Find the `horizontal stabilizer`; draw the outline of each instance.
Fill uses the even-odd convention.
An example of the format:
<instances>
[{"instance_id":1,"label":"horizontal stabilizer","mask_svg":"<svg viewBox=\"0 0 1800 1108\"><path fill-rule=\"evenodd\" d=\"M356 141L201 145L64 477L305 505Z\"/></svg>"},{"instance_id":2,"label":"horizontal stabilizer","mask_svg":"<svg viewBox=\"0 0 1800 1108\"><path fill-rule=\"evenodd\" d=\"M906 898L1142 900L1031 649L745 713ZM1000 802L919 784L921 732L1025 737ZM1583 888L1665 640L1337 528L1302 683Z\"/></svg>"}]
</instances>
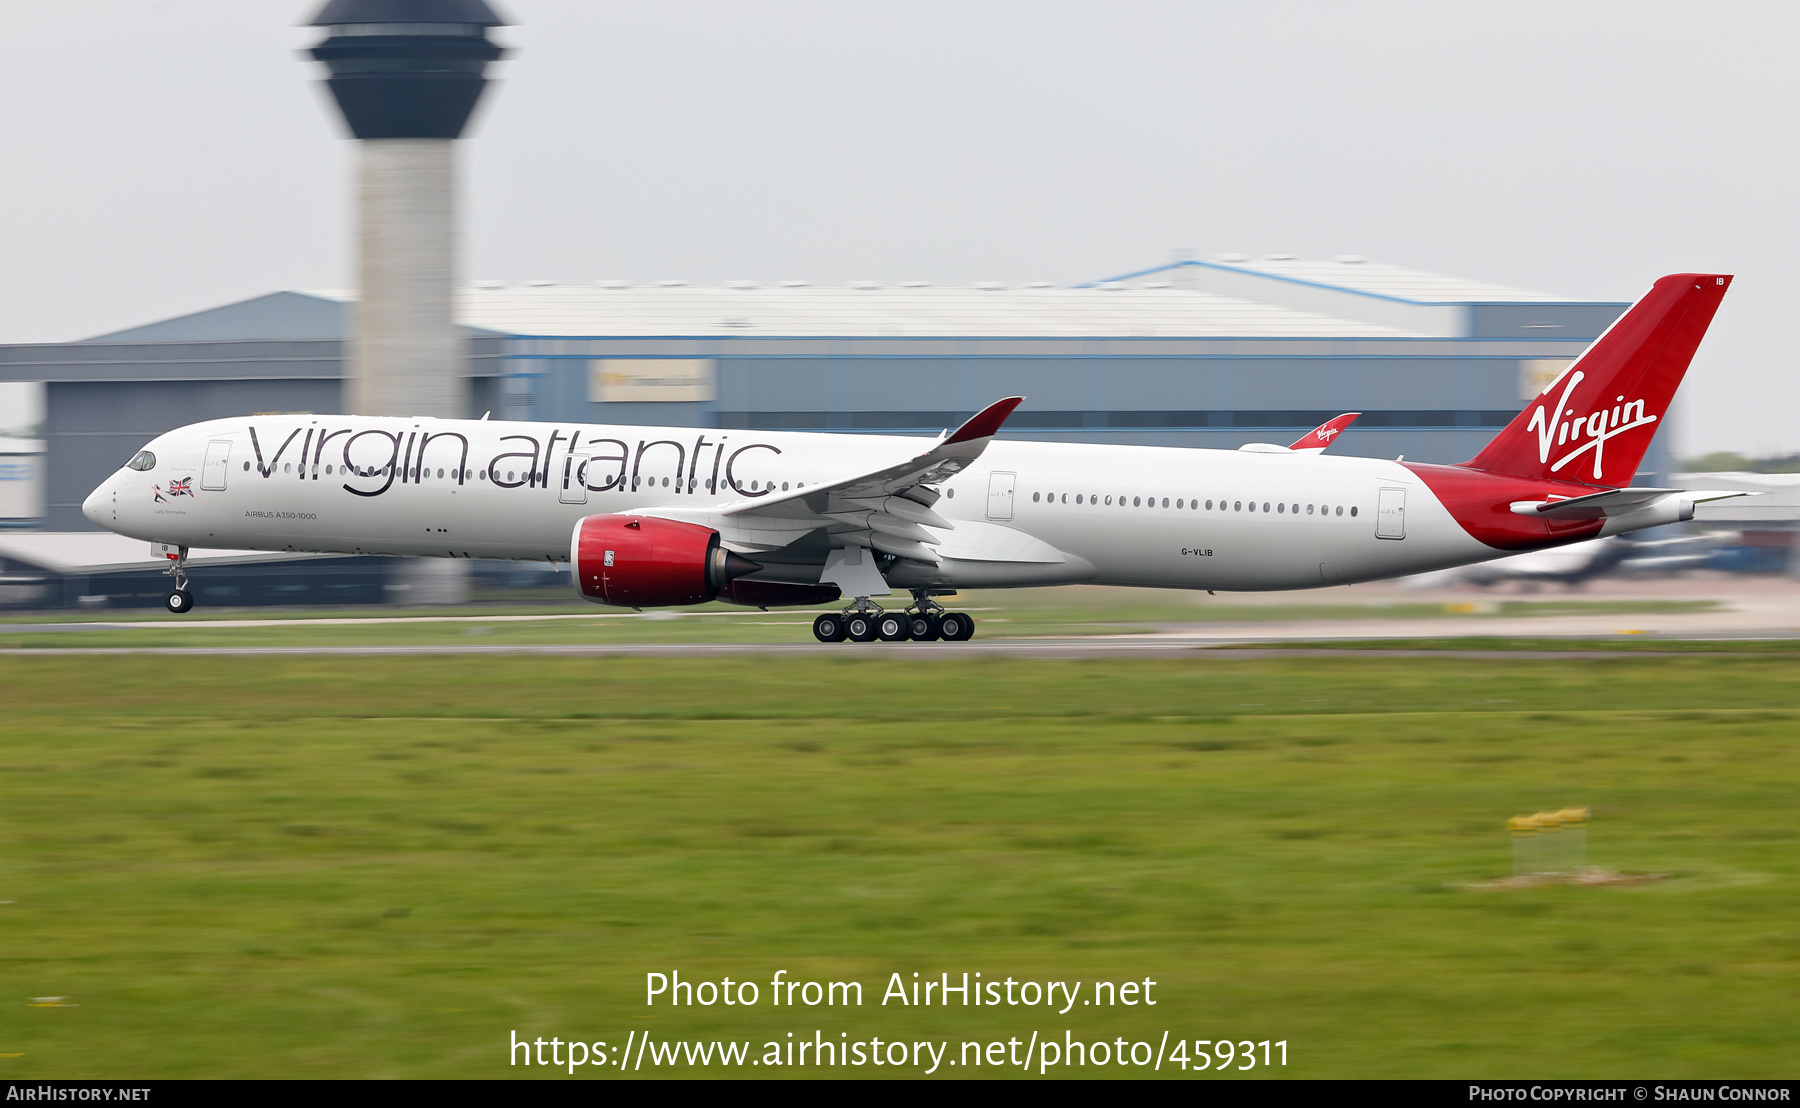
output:
<instances>
[{"instance_id":1,"label":"horizontal stabilizer","mask_svg":"<svg viewBox=\"0 0 1800 1108\"><path fill-rule=\"evenodd\" d=\"M1677 489L1632 487L1604 491L1578 497L1540 501L1519 501L1511 504L1511 510L1517 514L1563 519L1595 519L1627 515L1666 498L1678 498L1691 504L1755 494L1733 491L1681 490Z\"/></svg>"}]
</instances>

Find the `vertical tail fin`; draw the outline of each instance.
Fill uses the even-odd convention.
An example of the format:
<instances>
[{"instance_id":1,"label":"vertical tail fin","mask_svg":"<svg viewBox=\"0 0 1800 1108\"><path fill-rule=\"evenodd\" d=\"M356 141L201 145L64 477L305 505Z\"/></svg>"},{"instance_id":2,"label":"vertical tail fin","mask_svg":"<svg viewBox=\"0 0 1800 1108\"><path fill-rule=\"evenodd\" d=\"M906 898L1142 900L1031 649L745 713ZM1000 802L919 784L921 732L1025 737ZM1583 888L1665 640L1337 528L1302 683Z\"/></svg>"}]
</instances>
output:
<instances>
[{"instance_id":1,"label":"vertical tail fin","mask_svg":"<svg viewBox=\"0 0 1800 1108\"><path fill-rule=\"evenodd\" d=\"M1731 281L1727 274L1680 274L1663 277L1539 395L1466 466L1498 474L1619 486L1629 485Z\"/></svg>"}]
</instances>

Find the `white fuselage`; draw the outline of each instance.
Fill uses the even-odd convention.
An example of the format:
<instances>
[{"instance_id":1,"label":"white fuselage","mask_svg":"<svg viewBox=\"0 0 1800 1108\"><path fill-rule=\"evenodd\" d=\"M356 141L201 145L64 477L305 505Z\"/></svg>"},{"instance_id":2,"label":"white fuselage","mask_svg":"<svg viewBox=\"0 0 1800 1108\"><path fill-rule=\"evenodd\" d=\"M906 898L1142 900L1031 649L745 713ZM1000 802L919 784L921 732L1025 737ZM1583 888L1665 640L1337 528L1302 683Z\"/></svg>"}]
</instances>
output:
<instances>
[{"instance_id":1,"label":"white fuselage","mask_svg":"<svg viewBox=\"0 0 1800 1108\"><path fill-rule=\"evenodd\" d=\"M197 548L567 561L572 526L586 515L637 512L705 522L725 508L795 487L831 483L919 455L932 440L900 436L303 415L221 419L171 431L147 444L156 461L147 470L120 469L89 497L83 512L107 529L148 541ZM1297 589L1391 577L1506 555L1470 537L1415 473L1393 461L1324 455L998 440L965 471L944 482L933 510L956 527L937 531L939 567L901 561L888 569L894 586L997 587L1084 582L1135 586L1245 590ZM769 579L816 582L823 556L755 554Z\"/></svg>"}]
</instances>

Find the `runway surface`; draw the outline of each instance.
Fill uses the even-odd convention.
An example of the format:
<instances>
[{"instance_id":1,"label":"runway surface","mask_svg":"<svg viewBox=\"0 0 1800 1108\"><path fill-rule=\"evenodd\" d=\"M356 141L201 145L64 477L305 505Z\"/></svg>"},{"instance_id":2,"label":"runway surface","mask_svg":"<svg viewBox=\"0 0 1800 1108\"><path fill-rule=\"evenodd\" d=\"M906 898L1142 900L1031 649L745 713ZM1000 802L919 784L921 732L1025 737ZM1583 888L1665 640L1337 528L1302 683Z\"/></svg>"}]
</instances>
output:
<instances>
[{"instance_id":1,"label":"runway surface","mask_svg":"<svg viewBox=\"0 0 1800 1108\"><path fill-rule=\"evenodd\" d=\"M1427 657L1447 655L1494 659L1601 659L1692 654L1672 642L1667 650L1535 649L1447 648L1443 649L1371 648L1226 644L1147 636L1113 637L1095 636L1059 639L1001 639L955 643L694 643L316 646L26 648L0 650L0 658L25 655L84 656L152 654L162 656L433 656L488 655L684 657L754 655L759 656L876 657L894 661L943 661L976 656L1075 659L1132 658L1206 658L1227 659L1333 657Z\"/></svg>"},{"instance_id":2,"label":"runway surface","mask_svg":"<svg viewBox=\"0 0 1800 1108\"><path fill-rule=\"evenodd\" d=\"M705 613L589 611L534 615L433 614L263 618L255 616L185 620L160 615L89 621L0 623L0 633L54 633L71 635L70 647L0 648L0 656L39 654L282 655L393 655L698 656L721 655L861 656L929 660L975 656L1052 657L1057 658L1338 656L1370 651L1330 645L1401 640L1483 639L1580 640L1590 649L1503 650L1474 645L1461 655L1498 658L1636 656L1693 641L1778 642L1800 639L1800 581L1780 577L1598 582L1578 595L1539 592L1528 596L1412 591L1386 586L1360 587L1355 596L1370 612L1345 618L1282 618L1282 605L1321 600L1320 593L1231 599L1272 609L1265 620L1194 621L1194 597L1170 608L1173 619L1122 634L1007 637L1011 622L1001 608L967 607L977 618L977 638L968 643L818 644L806 632L811 613ZM687 638L698 629L709 641L675 643L298 645L80 647L81 632L192 631L281 628L431 625L564 625L569 621L654 623L683 620ZM1554 601L1564 597L1584 601L1712 601L1715 607L1698 611L1650 611L1627 614L1590 611L1527 615L1495 614L1500 600ZM744 642L743 622L791 626L792 642ZM1382 614L1383 604L1414 604L1441 604L1449 614L1425 618ZM1634 650L1610 651L1591 649L1595 640L1631 641ZM1383 656L1440 654L1444 651L1381 649Z\"/></svg>"}]
</instances>

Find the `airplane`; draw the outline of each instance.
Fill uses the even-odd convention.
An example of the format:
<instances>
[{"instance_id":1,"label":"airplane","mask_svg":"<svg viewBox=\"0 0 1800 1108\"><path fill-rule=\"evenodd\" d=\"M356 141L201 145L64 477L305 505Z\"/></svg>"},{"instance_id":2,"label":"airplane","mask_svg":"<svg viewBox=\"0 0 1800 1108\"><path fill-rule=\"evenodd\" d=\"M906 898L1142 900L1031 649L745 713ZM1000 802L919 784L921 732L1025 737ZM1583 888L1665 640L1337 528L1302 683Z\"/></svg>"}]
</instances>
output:
<instances>
[{"instance_id":1,"label":"airplane","mask_svg":"<svg viewBox=\"0 0 1800 1108\"><path fill-rule=\"evenodd\" d=\"M104 528L152 543L171 563L170 612L193 609L184 563L190 546L340 554L567 561L581 598L634 609L723 601L759 607L845 605L815 619L819 641L969 640L972 620L937 601L959 589L1091 584L1214 590L1290 590L1350 584L1444 569L1692 518L1695 503L1737 494L1628 486L1732 278L1714 273L1664 276L1469 462L1447 465L1321 454L1351 413L1289 447L1259 443L1232 450L1004 440L994 438L1023 397L1003 398L935 438L348 415L260 415L200 422L157 436L85 499L83 514ZM902 611L879 605L899 589L912 598Z\"/></svg>"}]
</instances>

